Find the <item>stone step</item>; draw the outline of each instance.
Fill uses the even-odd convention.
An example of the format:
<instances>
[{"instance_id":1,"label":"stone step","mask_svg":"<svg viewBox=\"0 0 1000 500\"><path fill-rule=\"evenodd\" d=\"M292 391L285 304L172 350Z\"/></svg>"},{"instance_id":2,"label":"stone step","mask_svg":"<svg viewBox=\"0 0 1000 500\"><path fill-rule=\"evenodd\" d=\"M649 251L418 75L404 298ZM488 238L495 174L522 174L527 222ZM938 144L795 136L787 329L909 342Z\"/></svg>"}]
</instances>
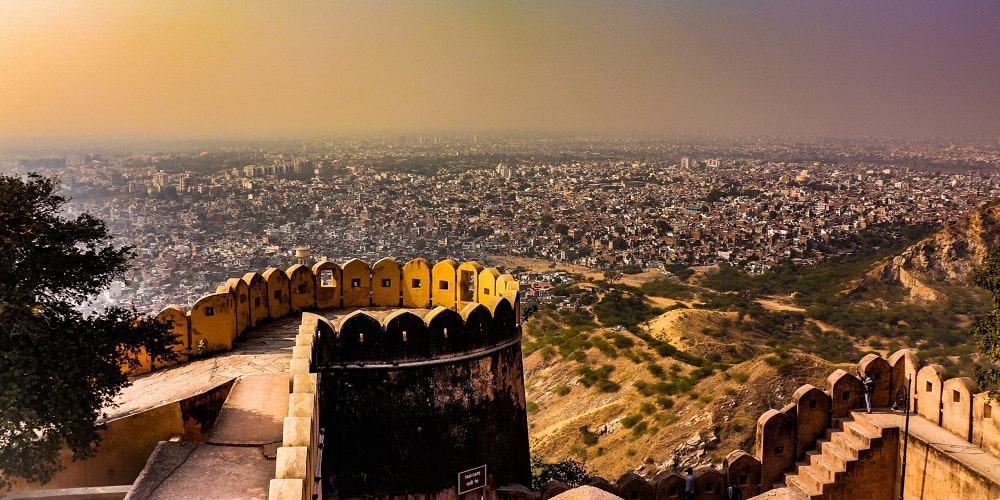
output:
<instances>
[{"instance_id":1,"label":"stone step","mask_svg":"<svg viewBox=\"0 0 1000 500\"><path fill-rule=\"evenodd\" d=\"M804 494L809 500L818 500L823 498L823 494L821 489L816 489L811 485L804 481L798 475L786 475L785 480L785 486L794 491Z\"/></svg>"},{"instance_id":2,"label":"stone step","mask_svg":"<svg viewBox=\"0 0 1000 500\"><path fill-rule=\"evenodd\" d=\"M857 439L864 443L865 448L871 448L872 444L881 440L881 432L869 429L867 425L858 421L854 421L845 423L844 432L849 432L852 437Z\"/></svg>"},{"instance_id":3,"label":"stone step","mask_svg":"<svg viewBox=\"0 0 1000 500\"><path fill-rule=\"evenodd\" d=\"M823 441L820 448L822 455L839 469L848 470L849 464L856 461L857 457L834 441Z\"/></svg>"},{"instance_id":4,"label":"stone step","mask_svg":"<svg viewBox=\"0 0 1000 500\"><path fill-rule=\"evenodd\" d=\"M848 431L844 431L833 434L831 441L835 443L849 453L853 459L857 459L862 456L862 452L866 451L871 447L861 438L857 437Z\"/></svg>"},{"instance_id":5,"label":"stone step","mask_svg":"<svg viewBox=\"0 0 1000 500\"><path fill-rule=\"evenodd\" d=\"M805 464L798 467L795 476L810 487L812 491L816 491L822 494L825 484L830 483L824 478L825 474L821 471L817 470L813 465Z\"/></svg>"},{"instance_id":6,"label":"stone step","mask_svg":"<svg viewBox=\"0 0 1000 500\"><path fill-rule=\"evenodd\" d=\"M847 469L840 461L814 450L807 453L807 458L810 464L818 471L823 473L825 482L835 482L838 475L844 473Z\"/></svg>"}]
</instances>

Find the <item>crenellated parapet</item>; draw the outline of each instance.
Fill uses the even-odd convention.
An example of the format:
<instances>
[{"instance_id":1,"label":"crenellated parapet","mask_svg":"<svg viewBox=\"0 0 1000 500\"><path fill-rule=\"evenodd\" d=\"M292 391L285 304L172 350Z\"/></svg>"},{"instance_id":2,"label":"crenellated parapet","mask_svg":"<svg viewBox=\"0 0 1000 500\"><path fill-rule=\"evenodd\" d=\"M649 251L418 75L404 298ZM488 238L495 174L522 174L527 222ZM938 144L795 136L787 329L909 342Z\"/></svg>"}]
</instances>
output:
<instances>
[{"instance_id":1,"label":"crenellated parapet","mask_svg":"<svg viewBox=\"0 0 1000 500\"><path fill-rule=\"evenodd\" d=\"M459 263L450 259L431 264L422 257L401 265L391 258L384 258L371 265L357 258L341 264L323 260L310 267L296 264L285 270L271 268L228 280L212 293L203 296L188 308L172 305L157 313L157 318L168 324L178 339L179 362L204 354L231 350L234 342L240 335L265 321L303 312L347 308L404 308L412 310L431 309L427 312L410 313L422 320L415 322L402 312L393 316L392 324L380 325L381 334L369 335L369 343L361 342L359 325L374 319L359 317L330 326L338 341L330 359L353 361L352 356L360 356L359 360L375 360L398 351L405 356L438 356L474 348L477 344L495 341L496 332L495 321L517 323L519 316L519 284L512 276L473 262ZM382 342L404 337L408 340L384 352L378 350L391 345ZM134 375L158 367L146 359Z\"/></svg>"},{"instance_id":2,"label":"crenellated parapet","mask_svg":"<svg viewBox=\"0 0 1000 500\"><path fill-rule=\"evenodd\" d=\"M844 423L850 423L841 433L854 434L848 440L858 442L861 435L868 444L848 459L860 463L843 466L848 470L835 474L818 498L850 498L853 491L859 499L882 497L871 492L877 483L888 481L886 488L891 491L898 471L902 442L899 437L901 429L885 429L880 435L863 423L852 421L852 413L864 408L862 377L870 376L877 382L872 397L872 407L884 409L895 406L900 415L908 402L912 412L994 457L1000 458L1000 413L993 415L994 402L967 377L951 377L941 365L923 363L912 351L903 349L886 358L870 353L849 369L836 369L827 378L823 389L806 383L794 392L789 403L780 408L766 410L757 421L754 454L739 450L728 453L720 467L705 466L694 469L697 499L723 499L725 487L734 484L742 490L743 498L749 498L772 489L776 485L795 480L787 477L798 470L801 478L804 464L816 463L814 455L821 453ZM588 484L626 498L641 499L682 498L685 476L681 471L667 470L649 481L628 472L614 484L597 477ZM946 477L939 479L946 491L972 486L973 495L999 487L973 472L943 466L944 458L935 463ZM521 486L501 488L499 498L544 500L570 489L564 483L552 482L539 492L531 492Z\"/></svg>"}]
</instances>

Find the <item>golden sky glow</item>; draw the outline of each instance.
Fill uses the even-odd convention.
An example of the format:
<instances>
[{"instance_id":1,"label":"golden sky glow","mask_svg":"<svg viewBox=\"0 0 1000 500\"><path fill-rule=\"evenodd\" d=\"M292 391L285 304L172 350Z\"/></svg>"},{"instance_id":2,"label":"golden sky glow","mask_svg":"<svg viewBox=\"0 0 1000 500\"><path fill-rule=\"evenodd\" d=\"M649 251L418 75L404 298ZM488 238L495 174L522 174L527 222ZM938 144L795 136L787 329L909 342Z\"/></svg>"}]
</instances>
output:
<instances>
[{"instance_id":1,"label":"golden sky glow","mask_svg":"<svg viewBox=\"0 0 1000 500\"><path fill-rule=\"evenodd\" d=\"M919 2L738 2L347 2L279 2L0 0L0 138L129 136L167 138L456 131L505 131L630 134L736 134L977 136L998 137L1000 129L1000 6L997 2L952 2L914 7Z\"/></svg>"}]
</instances>

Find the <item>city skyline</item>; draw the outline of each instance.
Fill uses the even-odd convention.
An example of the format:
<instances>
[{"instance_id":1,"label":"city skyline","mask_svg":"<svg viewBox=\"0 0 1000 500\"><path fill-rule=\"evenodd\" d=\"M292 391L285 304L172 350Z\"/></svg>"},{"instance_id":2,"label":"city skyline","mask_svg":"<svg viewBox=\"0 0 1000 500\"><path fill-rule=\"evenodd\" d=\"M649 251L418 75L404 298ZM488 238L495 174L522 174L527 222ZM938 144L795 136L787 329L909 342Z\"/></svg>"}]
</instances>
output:
<instances>
[{"instance_id":1,"label":"city skyline","mask_svg":"<svg viewBox=\"0 0 1000 500\"><path fill-rule=\"evenodd\" d=\"M1000 17L1000 4L983 1L951 2L808 3L574 2L459 3L347 2L147 3L7 0L0 7L0 146L41 140L81 141L114 138L145 139L237 139L342 134L410 134L467 131L546 134L734 136L757 135L999 138L1000 134L1000 33L993 28Z\"/></svg>"}]
</instances>

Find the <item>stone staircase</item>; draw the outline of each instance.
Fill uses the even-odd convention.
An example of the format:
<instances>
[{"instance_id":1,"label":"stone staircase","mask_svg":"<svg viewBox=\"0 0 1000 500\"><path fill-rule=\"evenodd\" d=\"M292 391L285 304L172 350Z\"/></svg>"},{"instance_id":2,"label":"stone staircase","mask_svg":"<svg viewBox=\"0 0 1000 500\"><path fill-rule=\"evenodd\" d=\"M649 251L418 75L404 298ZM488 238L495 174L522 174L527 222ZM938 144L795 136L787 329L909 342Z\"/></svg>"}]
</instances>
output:
<instances>
[{"instance_id":1,"label":"stone staircase","mask_svg":"<svg viewBox=\"0 0 1000 500\"><path fill-rule=\"evenodd\" d=\"M807 452L804 460L797 463L794 472L785 473L785 487L810 499L827 499L841 497L836 493L845 489L847 480L864 461L876 450L882 447L885 430L874 425L859 412L852 412L851 416L843 419L835 419L835 426L827 431L826 438L817 441L817 449Z\"/></svg>"}]
</instances>

